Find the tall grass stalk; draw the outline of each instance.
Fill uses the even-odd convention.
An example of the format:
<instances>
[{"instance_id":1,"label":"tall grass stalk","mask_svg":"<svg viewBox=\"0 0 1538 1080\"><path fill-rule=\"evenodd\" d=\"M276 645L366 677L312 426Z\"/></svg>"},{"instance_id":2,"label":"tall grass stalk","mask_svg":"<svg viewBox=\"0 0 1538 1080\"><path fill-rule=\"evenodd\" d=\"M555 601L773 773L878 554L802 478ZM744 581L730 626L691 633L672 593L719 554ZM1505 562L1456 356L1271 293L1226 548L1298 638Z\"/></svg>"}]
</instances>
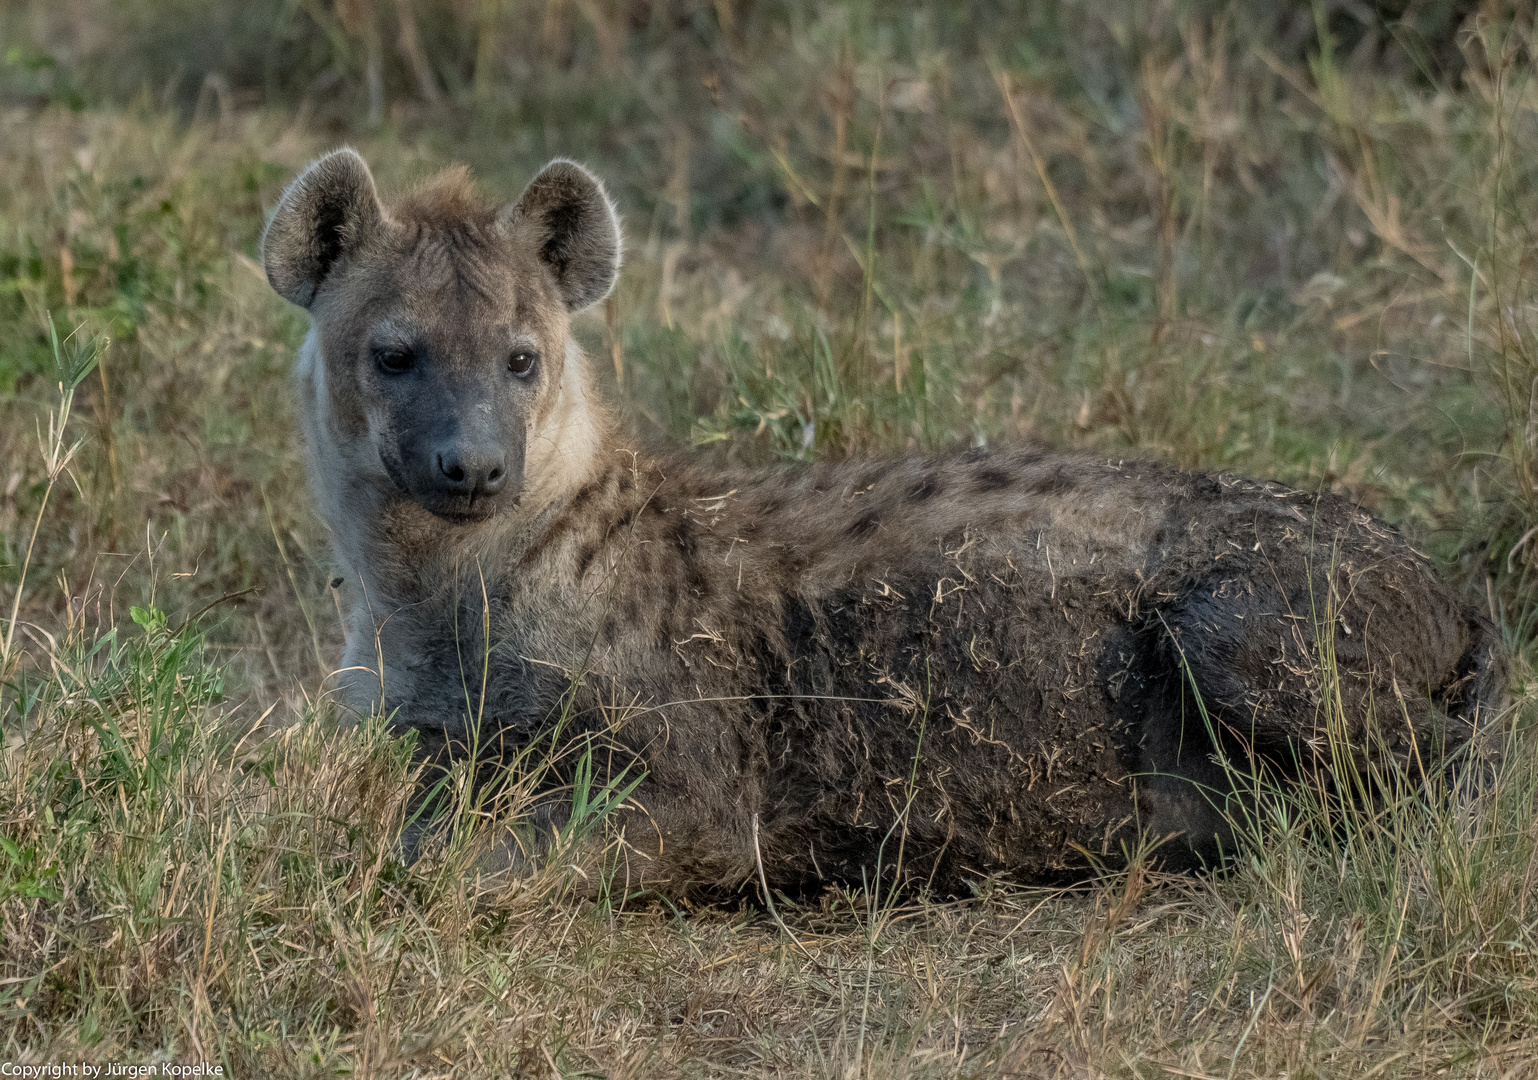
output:
<instances>
[{"instance_id":1,"label":"tall grass stalk","mask_svg":"<svg viewBox=\"0 0 1538 1080\"><path fill-rule=\"evenodd\" d=\"M57 378L57 404L49 409L46 433L38 427L38 445L44 468L43 490L21 562L4 636L0 643L0 687L5 686L13 676L19 659L15 644L15 633L20 620L20 608L34 551L53 489L65 474L83 443L83 438L69 441L68 428L77 388L98 364L109 343L107 339L95 337L79 326L61 341L56 323L50 313L47 317L47 331ZM0 706L0 718L6 710Z\"/></svg>"}]
</instances>

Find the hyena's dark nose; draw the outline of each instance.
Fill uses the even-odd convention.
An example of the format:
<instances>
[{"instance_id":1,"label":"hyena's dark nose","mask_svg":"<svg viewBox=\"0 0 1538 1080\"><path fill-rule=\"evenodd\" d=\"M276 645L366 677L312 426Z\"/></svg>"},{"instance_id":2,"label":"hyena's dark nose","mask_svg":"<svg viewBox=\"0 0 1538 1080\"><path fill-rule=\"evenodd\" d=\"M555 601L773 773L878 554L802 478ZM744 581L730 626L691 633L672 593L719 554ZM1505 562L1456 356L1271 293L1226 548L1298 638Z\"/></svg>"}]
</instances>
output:
<instances>
[{"instance_id":1,"label":"hyena's dark nose","mask_svg":"<svg viewBox=\"0 0 1538 1080\"><path fill-rule=\"evenodd\" d=\"M502 487L506 478L505 454L464 448L453 448L438 453L438 464L442 486L455 495L482 497L496 494Z\"/></svg>"}]
</instances>

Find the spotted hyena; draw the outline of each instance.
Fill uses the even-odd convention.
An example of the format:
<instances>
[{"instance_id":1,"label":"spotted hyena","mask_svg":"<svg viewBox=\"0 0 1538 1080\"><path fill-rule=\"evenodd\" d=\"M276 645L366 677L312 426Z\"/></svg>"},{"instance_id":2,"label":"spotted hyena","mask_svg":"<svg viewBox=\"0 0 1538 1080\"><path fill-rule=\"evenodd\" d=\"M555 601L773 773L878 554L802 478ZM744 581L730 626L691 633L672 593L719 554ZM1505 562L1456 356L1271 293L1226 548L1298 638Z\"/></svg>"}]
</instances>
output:
<instances>
[{"instance_id":1,"label":"spotted hyena","mask_svg":"<svg viewBox=\"0 0 1538 1080\"><path fill-rule=\"evenodd\" d=\"M644 776L617 817L630 876L669 890L736 885L762 870L778 888L866 880L894 861L899 834L906 872L944 889L993 871L1036 882L1082 871L1086 852L1115 852L1140 829L1182 838L1164 848L1174 862L1211 858L1229 838L1219 806L1236 795L1223 764L1256 756L1295 773L1342 747L1362 766L1376 754L1421 764L1459 750L1504 692L1505 668L1492 625L1460 600L1394 530L1344 499L1233 476L1182 472L1155 462L1016 448L725 471L679 455L635 453L601 401L570 328L573 315L605 297L620 271L621 228L600 182L574 162L555 160L508 206L480 202L463 171L451 171L387 209L363 159L346 149L319 159L286 190L263 240L266 271L274 290L311 313L296 378L313 485L347 578L345 693L357 709L383 708L439 762L475 743L514 752L544 738L561 747L600 745L598 776Z\"/></svg>"}]
</instances>

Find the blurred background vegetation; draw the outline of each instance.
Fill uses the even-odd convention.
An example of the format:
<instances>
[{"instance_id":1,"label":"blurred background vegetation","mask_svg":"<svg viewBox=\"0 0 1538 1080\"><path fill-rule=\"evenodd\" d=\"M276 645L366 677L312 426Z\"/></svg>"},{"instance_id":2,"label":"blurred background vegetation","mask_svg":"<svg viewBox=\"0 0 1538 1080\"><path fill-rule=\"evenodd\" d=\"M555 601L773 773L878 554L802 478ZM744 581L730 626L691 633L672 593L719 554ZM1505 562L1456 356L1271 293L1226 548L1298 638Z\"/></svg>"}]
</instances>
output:
<instances>
[{"instance_id":1,"label":"blurred background vegetation","mask_svg":"<svg viewBox=\"0 0 1538 1080\"><path fill-rule=\"evenodd\" d=\"M451 162L469 162L485 189L509 200L550 155L582 158L605 176L626 218L627 265L618 293L577 331L637 435L741 462L1024 440L1273 476L1303 487L1345 490L1402 527L1502 626L1525 671L1538 619L1538 117L1533 4L1508 0L980 0L974 3L758 0L0 0L0 611L21 596L0 698L4 723L68 715L59 644L130 626L129 605L200 612L228 711L297 718L320 693L340 643L325 536L309 504L285 378L306 322L268 290L258 265L261 225L287 180L317 153L346 140L368 156L389 197ZM1530 855L1538 846L1530 800L1516 816L1478 819L1498 857L1458 878L1435 853L1479 848L1441 818L1444 849L1351 876L1328 850L1303 847L1168 912L1216 951L1157 955L1167 993L1145 994L1107 974L1144 963L1147 938L1117 946L1111 914L1063 912L1085 935L1077 962L1048 949L1025 979L1050 998L1060 974L1105 1007L1069 1065L1201 1030L1184 1076L1240 1068L1241 1032L1266 1019L1243 1059L1257 1076L1351 1046L1364 1073L1383 1064L1364 1047L1405 1046L1402 1073L1459 1056L1444 1040L1521 1037L1538 1015ZM38 446L60 397L53 342L81 328L62 353L101 352L74 394L70 466L53 474ZM77 841L36 819L37 790L18 781L6 826L33 871ZM310 1013L257 1012L285 1031L362 1023L344 972L339 995L282 983ZM976 971L955 983L977 1025L1007 1026L1020 999L991 997ZM125 955L101 979L151 979L153 961ZM919 991L868 954L853 961L886 978L894 1001ZM367 1042L315 1051L317 1061L368 1060ZM144 904L171 912L177 888L157 876ZM75 1024L95 1006L65 994L53 1015ZM144 640L169 648L171 630L145 613ZM809 1008L800 983L784 990L787 1017ZM593 950L631 948L594 923ZM1270 929L1240 941L1234 910ZM195 679L194 715L218 695ZM1051 1024L1090 1021L1052 1005ZM17 976L53 964L45 948ZM1361 928L1393 925L1370 947ZM718 925L724 956L739 930ZM34 940L5 922L8 943Z\"/></svg>"}]
</instances>

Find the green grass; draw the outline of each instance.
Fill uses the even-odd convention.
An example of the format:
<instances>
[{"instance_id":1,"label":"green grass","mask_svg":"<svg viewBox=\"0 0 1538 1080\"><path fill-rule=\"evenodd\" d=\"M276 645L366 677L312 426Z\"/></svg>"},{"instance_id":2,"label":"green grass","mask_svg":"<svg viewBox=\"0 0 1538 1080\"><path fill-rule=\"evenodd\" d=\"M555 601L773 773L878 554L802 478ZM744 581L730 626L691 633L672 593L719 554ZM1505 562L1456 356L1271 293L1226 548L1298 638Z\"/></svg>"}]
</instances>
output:
<instances>
[{"instance_id":1,"label":"green grass","mask_svg":"<svg viewBox=\"0 0 1538 1080\"><path fill-rule=\"evenodd\" d=\"M1538 1052L1538 757L1526 738L1538 551L1537 327L1538 102L1530 11L1493 4L1458 37L1435 29L1453 5L1423 4L1374 39L1334 7L1164 2L932 5L663 2L186 5L78 3L6 7L0 133L0 809L0 1060L222 1061L234 1076L1388 1077L1517 1075ZM625 214L629 254L617 296L577 331L637 434L743 462L1026 440L1278 477L1302 487L1346 490L1399 525L1501 624L1518 663L1510 744L1498 776L1477 795L1384 772L1375 790L1258 784L1252 843L1223 878L1164 878L1142 861L1071 892L987 885L965 902L835 890L815 900L680 910L606 886L574 835L516 879L486 873L486 857L529 803L519 775L488 802L457 775L447 785L462 827L406 866L397 855L411 785L408 748L377 725L338 725L327 702L341 639L325 536L309 502L285 378L305 323L268 290L256 261L263 214L299 166L346 138L395 192L454 160L509 199L552 153L585 159L610 181ZM401 10L415 11L427 84L399 38ZM590 828L622 791L586 791Z\"/></svg>"}]
</instances>

